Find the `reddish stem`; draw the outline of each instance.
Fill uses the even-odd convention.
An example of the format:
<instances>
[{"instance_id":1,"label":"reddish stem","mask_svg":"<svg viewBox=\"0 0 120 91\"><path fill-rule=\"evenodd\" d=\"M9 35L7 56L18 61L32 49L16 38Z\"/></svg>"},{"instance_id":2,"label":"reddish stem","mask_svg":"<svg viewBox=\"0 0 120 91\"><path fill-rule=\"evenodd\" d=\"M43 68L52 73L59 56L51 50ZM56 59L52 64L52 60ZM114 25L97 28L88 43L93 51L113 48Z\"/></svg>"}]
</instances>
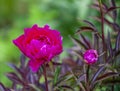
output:
<instances>
[{"instance_id":1,"label":"reddish stem","mask_svg":"<svg viewBox=\"0 0 120 91\"><path fill-rule=\"evenodd\" d=\"M43 71L45 80L46 91L50 91L48 89L48 85L46 72L46 64L44 64L43 67L44 71L43 69L44 73Z\"/></svg>"},{"instance_id":2,"label":"reddish stem","mask_svg":"<svg viewBox=\"0 0 120 91\"><path fill-rule=\"evenodd\" d=\"M99 0L99 4L101 16L101 24L102 36L103 48L103 49L105 52L105 61L107 57L106 51L107 51L106 47L105 40L104 27L104 15L102 7L102 3L101 0Z\"/></svg>"}]
</instances>

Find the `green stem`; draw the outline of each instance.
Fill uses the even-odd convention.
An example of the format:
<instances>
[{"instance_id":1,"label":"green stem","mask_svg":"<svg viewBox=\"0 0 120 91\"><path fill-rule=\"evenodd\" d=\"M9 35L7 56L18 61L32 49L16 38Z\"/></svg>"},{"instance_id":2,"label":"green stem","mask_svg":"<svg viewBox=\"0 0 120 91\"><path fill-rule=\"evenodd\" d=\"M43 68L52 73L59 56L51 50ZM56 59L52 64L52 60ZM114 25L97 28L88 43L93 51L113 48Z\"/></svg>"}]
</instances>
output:
<instances>
[{"instance_id":1,"label":"green stem","mask_svg":"<svg viewBox=\"0 0 120 91\"><path fill-rule=\"evenodd\" d=\"M46 64L44 64L43 67L44 71L43 69L44 73L43 71L45 80L46 91L50 91L48 89L48 85L46 72Z\"/></svg>"}]
</instances>

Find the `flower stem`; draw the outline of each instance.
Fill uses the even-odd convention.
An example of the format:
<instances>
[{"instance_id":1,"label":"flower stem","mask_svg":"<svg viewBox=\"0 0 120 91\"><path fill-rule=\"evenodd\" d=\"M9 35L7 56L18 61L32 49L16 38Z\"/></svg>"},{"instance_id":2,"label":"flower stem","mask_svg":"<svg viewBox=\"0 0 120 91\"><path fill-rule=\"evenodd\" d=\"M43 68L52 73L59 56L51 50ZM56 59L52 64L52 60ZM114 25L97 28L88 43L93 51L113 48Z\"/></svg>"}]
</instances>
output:
<instances>
[{"instance_id":1,"label":"flower stem","mask_svg":"<svg viewBox=\"0 0 120 91\"><path fill-rule=\"evenodd\" d=\"M44 73L43 71L44 75L45 82L46 90L46 91L50 91L48 89L48 85L46 72L46 64L44 64L43 67L44 71L43 69Z\"/></svg>"},{"instance_id":2,"label":"flower stem","mask_svg":"<svg viewBox=\"0 0 120 91\"><path fill-rule=\"evenodd\" d=\"M86 80L87 84L86 82L87 90L88 91L90 91L89 80L89 75L90 65L87 65L86 74Z\"/></svg>"},{"instance_id":3,"label":"flower stem","mask_svg":"<svg viewBox=\"0 0 120 91\"><path fill-rule=\"evenodd\" d=\"M102 6L102 0L99 0L99 4L101 16L101 22L102 26L101 24L102 36L103 48L103 49L105 52L105 57L104 55L106 61L107 56L106 52L107 50L105 40L104 27L104 14Z\"/></svg>"}]
</instances>

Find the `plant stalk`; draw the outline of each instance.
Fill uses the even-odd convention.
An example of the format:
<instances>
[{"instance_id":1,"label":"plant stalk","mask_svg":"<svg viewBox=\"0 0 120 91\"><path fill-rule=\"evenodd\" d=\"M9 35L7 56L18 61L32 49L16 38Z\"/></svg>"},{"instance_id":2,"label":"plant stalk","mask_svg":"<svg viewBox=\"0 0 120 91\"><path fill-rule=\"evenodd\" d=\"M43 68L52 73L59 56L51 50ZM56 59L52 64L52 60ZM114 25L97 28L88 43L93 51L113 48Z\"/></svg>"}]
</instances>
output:
<instances>
[{"instance_id":1,"label":"plant stalk","mask_svg":"<svg viewBox=\"0 0 120 91\"><path fill-rule=\"evenodd\" d=\"M48 85L46 72L46 64L44 64L43 67L44 71L43 69L44 73L43 71L44 75L45 83L46 91L50 91L48 89Z\"/></svg>"},{"instance_id":2,"label":"plant stalk","mask_svg":"<svg viewBox=\"0 0 120 91\"><path fill-rule=\"evenodd\" d=\"M99 4L101 16L101 26L102 36L103 48L104 52L105 50L105 57L104 55L106 61L107 58L107 54L106 52L107 50L105 40L104 27L104 15L102 7L102 2L103 1L99 0Z\"/></svg>"},{"instance_id":3,"label":"plant stalk","mask_svg":"<svg viewBox=\"0 0 120 91\"><path fill-rule=\"evenodd\" d=\"M87 65L86 74L86 87L87 85L86 90L89 91L90 91L90 87L89 80L89 75L90 65Z\"/></svg>"}]
</instances>

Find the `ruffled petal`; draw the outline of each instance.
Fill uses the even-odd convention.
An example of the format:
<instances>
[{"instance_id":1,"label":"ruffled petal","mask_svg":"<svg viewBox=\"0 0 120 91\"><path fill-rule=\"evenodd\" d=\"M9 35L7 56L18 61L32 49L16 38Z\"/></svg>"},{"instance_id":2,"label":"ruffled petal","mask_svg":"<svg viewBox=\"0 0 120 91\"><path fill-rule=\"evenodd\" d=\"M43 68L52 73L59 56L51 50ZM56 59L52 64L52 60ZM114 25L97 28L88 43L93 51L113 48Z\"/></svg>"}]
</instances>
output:
<instances>
[{"instance_id":1,"label":"ruffled petal","mask_svg":"<svg viewBox=\"0 0 120 91\"><path fill-rule=\"evenodd\" d=\"M43 64L43 60L39 60L38 62L38 60L34 61L35 60L30 60L28 64L29 64L30 67L33 72L37 72L38 71L40 66Z\"/></svg>"},{"instance_id":2,"label":"ruffled petal","mask_svg":"<svg viewBox=\"0 0 120 91\"><path fill-rule=\"evenodd\" d=\"M24 42L23 42L25 38L24 35L22 35L17 38L18 39L13 40L13 43L25 54L26 54L25 50L24 46L25 48Z\"/></svg>"}]
</instances>

